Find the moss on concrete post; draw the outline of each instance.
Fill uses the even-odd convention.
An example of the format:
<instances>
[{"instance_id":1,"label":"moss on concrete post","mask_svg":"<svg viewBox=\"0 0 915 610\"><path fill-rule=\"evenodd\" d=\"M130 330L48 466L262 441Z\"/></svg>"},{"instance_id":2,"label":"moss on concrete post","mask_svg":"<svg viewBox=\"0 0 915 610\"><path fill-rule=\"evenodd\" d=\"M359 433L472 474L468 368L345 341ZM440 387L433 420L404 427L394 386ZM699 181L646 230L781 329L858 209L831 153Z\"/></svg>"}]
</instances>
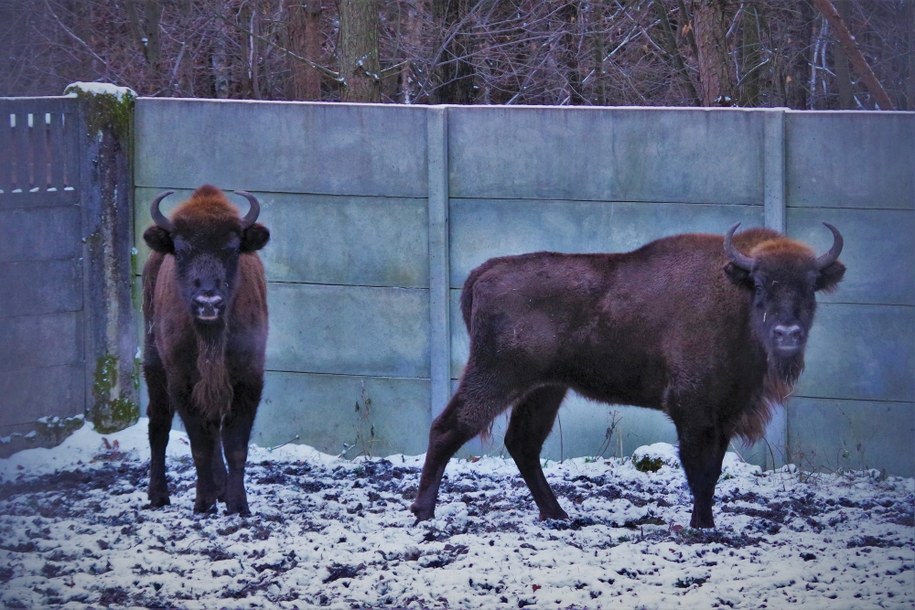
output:
<instances>
[{"instance_id":1,"label":"moss on concrete post","mask_svg":"<svg viewBox=\"0 0 915 610\"><path fill-rule=\"evenodd\" d=\"M101 433L109 433L126 427L136 422L139 416L138 383L139 377L136 323L132 305L133 191L130 160L130 136L135 95L131 90L98 83L76 83L67 87L65 92L80 99L80 125L83 137L80 177L80 199L85 230L84 238L85 315L86 324L87 417Z\"/></svg>"}]
</instances>

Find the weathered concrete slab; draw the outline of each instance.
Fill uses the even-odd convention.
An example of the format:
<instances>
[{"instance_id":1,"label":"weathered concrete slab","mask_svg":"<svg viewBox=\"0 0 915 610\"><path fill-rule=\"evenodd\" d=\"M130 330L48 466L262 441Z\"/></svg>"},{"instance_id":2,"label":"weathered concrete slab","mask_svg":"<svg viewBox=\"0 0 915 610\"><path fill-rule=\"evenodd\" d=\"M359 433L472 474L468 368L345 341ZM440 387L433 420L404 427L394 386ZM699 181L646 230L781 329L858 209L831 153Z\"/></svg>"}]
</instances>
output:
<instances>
[{"instance_id":1,"label":"weathered concrete slab","mask_svg":"<svg viewBox=\"0 0 915 610\"><path fill-rule=\"evenodd\" d=\"M142 159L136 166L135 183L141 187L194 188L205 181L226 188L265 192L422 197L427 193L425 108L416 106L257 102L229 102L214 100L156 99L149 98L138 102L135 117L135 141L143 143Z\"/></svg>"},{"instance_id":2,"label":"weathered concrete slab","mask_svg":"<svg viewBox=\"0 0 915 610\"><path fill-rule=\"evenodd\" d=\"M813 246L819 254L825 251L832 245L832 234L822 225L823 221L830 222L842 232L845 244L841 258L848 267L845 277L833 294L818 294L819 301L830 302L915 305L915 283L911 265L915 258L915 210L831 209L806 207L788 209L788 234Z\"/></svg>"},{"instance_id":3,"label":"weathered concrete slab","mask_svg":"<svg viewBox=\"0 0 915 610\"><path fill-rule=\"evenodd\" d=\"M815 418L789 417L797 401L839 400L843 406L899 404L884 417L904 428L915 400L911 374L915 276L898 271L915 258L912 113L805 113L775 110L406 107L160 100L139 100L137 114L138 141L145 142L136 170L138 262L147 255L139 236L149 223L148 202L159 190L179 190L175 204L202 182L254 192L264 204L261 219L274 234L263 255L270 283L271 329L268 358L268 389L258 427L262 444L280 443L299 433L304 441L336 454L356 435L355 405L364 385L377 408L376 434L392 418L385 442L391 451L424 452L428 422L442 409L467 357L467 338L457 302L468 271L491 257L540 250L575 252L628 251L661 236L685 232L722 233L736 221L747 227L767 223L824 250L831 240L821 221L833 222L845 235L846 280L835 293L823 296L808 356L808 367L788 411L774 423L772 442L740 451L758 464L781 460L786 437L795 451L809 441ZM664 414L631 407L609 407L570 395L543 453L548 459L581 455L627 453L640 444L676 438ZM461 454L500 451L505 418L496 423L492 444L470 443ZM886 454L908 450L898 436L888 435ZM622 416L605 448L613 411ZM200 142L212 144L213 155L198 155Z\"/></svg>"},{"instance_id":4,"label":"weathered concrete slab","mask_svg":"<svg viewBox=\"0 0 915 610\"><path fill-rule=\"evenodd\" d=\"M429 384L427 380L362 377L342 375L321 375L280 372L267 373L263 399L253 431L253 442L268 447L291 441L305 443L329 454L346 453L347 458L361 455L384 456L396 453L417 454L425 452L429 425Z\"/></svg>"},{"instance_id":5,"label":"weathered concrete slab","mask_svg":"<svg viewBox=\"0 0 915 610\"><path fill-rule=\"evenodd\" d=\"M52 260L66 258L78 258L83 250L80 238L82 222L80 216L80 209L76 206L59 207L18 208L7 210L0 210L0 227L16 227L20 230L6 230L0 242L0 263L19 261Z\"/></svg>"},{"instance_id":6,"label":"weathered concrete slab","mask_svg":"<svg viewBox=\"0 0 915 610\"><path fill-rule=\"evenodd\" d=\"M270 332L267 351L267 365L270 370L351 375L425 378L429 376L428 313L428 291L412 289L309 285L305 284L271 284L268 295L270 314Z\"/></svg>"},{"instance_id":7,"label":"weathered concrete slab","mask_svg":"<svg viewBox=\"0 0 915 610\"><path fill-rule=\"evenodd\" d=\"M786 192L788 206L840 207L882 209L915 209L915 172L912 167L915 156L915 112L877 112L864 114L853 112L786 112Z\"/></svg>"},{"instance_id":8,"label":"weathered concrete slab","mask_svg":"<svg viewBox=\"0 0 915 610\"><path fill-rule=\"evenodd\" d=\"M866 305L827 303L819 306L806 353L807 367L795 391L796 396L826 398L842 398L848 400L915 401L915 308L889 305Z\"/></svg>"},{"instance_id":9,"label":"weathered concrete slab","mask_svg":"<svg viewBox=\"0 0 915 610\"><path fill-rule=\"evenodd\" d=\"M450 162L451 196L458 198L579 199L583 200L747 204L763 202L763 112L711 111L704 109L631 109L470 107L452 111L449 117L449 141L453 143Z\"/></svg>"},{"instance_id":10,"label":"weathered concrete slab","mask_svg":"<svg viewBox=\"0 0 915 610\"><path fill-rule=\"evenodd\" d=\"M798 398L792 399L788 414L788 426L792 431L789 448L792 461L804 469L832 471L850 469L874 468L902 476L915 476L915 452L910 450L915 433L915 410L910 402L854 401L838 399Z\"/></svg>"}]
</instances>

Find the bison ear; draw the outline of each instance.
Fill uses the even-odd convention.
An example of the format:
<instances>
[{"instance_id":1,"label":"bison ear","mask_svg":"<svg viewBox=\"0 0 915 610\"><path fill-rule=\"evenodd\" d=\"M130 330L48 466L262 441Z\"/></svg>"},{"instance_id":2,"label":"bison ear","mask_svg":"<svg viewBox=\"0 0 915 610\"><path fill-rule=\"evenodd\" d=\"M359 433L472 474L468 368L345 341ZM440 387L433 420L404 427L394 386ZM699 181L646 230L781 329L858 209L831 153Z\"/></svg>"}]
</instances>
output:
<instances>
[{"instance_id":1,"label":"bison ear","mask_svg":"<svg viewBox=\"0 0 915 610\"><path fill-rule=\"evenodd\" d=\"M146 229L143 235L143 238L147 245L154 251L165 254L174 254L174 243L168 231L161 227L154 225Z\"/></svg>"},{"instance_id":2,"label":"bison ear","mask_svg":"<svg viewBox=\"0 0 915 610\"><path fill-rule=\"evenodd\" d=\"M736 285L745 288L752 289L754 285L750 272L736 265L732 262L728 262L724 267L723 270L730 280Z\"/></svg>"},{"instance_id":3,"label":"bison ear","mask_svg":"<svg viewBox=\"0 0 915 610\"><path fill-rule=\"evenodd\" d=\"M264 226L258 223L256 223L244 230L242 242L240 248L241 252L254 252L264 247L269 240L270 236L269 230Z\"/></svg>"},{"instance_id":4,"label":"bison ear","mask_svg":"<svg viewBox=\"0 0 915 610\"><path fill-rule=\"evenodd\" d=\"M843 279L846 269L845 265L837 261L820 270L815 285L815 290L829 292L835 290L839 282Z\"/></svg>"}]
</instances>

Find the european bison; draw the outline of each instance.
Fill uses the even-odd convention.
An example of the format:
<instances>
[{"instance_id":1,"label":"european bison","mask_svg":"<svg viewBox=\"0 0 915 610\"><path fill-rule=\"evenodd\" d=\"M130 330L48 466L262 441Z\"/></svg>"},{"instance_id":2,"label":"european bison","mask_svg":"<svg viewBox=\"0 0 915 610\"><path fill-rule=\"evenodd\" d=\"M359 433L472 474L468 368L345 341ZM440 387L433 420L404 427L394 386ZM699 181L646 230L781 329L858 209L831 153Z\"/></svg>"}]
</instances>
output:
<instances>
[{"instance_id":1,"label":"european bison","mask_svg":"<svg viewBox=\"0 0 915 610\"><path fill-rule=\"evenodd\" d=\"M152 507L170 504L165 469L165 452L174 413L179 412L190 440L197 476L195 512L209 512L218 500L226 502L227 513L250 514L244 486L244 474L250 433L262 392L268 318L264 269L257 252L269 241L269 230L256 221L260 208L255 196L237 191L251 203L248 213L242 219L221 190L205 184L175 210L170 221L159 211L159 203L172 192L160 193L150 205L154 225L145 230L143 238L153 251L143 269L143 310L145 322L144 372L149 392L148 414L151 460L148 496Z\"/></svg>"},{"instance_id":2,"label":"european bison","mask_svg":"<svg viewBox=\"0 0 915 610\"><path fill-rule=\"evenodd\" d=\"M432 425L418 492L411 509L419 521L432 517L446 462L464 443L485 429L502 410L513 408L504 442L531 492L543 519L567 518L544 477L539 460L540 450L568 388L594 400L660 409L670 417L678 433L680 458L694 499L691 527L714 528L712 509L714 491L727 445L735 435L750 443L761 438L775 406L784 402L804 367L804 350L816 307L814 291L834 289L846 270L838 258L844 242L838 230L826 223L835 238L831 250L819 257L803 244L761 227L734 235L737 224L724 235L688 234L663 238L625 254L562 254L545 252L491 259L470 273L462 289L461 308L470 339L469 357L457 392Z\"/></svg>"}]
</instances>

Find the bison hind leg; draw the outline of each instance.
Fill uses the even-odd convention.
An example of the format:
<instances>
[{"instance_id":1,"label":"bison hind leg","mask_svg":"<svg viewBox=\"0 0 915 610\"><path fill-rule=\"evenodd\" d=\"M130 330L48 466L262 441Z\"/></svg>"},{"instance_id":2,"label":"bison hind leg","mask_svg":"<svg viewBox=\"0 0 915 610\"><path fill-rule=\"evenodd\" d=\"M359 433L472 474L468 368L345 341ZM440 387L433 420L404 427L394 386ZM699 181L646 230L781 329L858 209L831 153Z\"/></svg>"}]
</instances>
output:
<instances>
[{"instance_id":1,"label":"bison hind leg","mask_svg":"<svg viewBox=\"0 0 915 610\"><path fill-rule=\"evenodd\" d=\"M545 386L533 390L514 407L505 438L505 445L517 466L532 495L539 510L541 519L567 519L568 515L560 506L543 472L540 460L542 446L552 428L558 410L567 390L559 386Z\"/></svg>"},{"instance_id":2,"label":"bison hind leg","mask_svg":"<svg viewBox=\"0 0 915 610\"><path fill-rule=\"evenodd\" d=\"M513 403L511 392L491 386L491 376L478 375L471 361L465 370L464 376L458 389L444 410L432 423L429 435L429 443L421 475L416 498L410 508L419 522L432 518L445 468L452 456L468 441L486 429L495 417Z\"/></svg>"}]
</instances>

